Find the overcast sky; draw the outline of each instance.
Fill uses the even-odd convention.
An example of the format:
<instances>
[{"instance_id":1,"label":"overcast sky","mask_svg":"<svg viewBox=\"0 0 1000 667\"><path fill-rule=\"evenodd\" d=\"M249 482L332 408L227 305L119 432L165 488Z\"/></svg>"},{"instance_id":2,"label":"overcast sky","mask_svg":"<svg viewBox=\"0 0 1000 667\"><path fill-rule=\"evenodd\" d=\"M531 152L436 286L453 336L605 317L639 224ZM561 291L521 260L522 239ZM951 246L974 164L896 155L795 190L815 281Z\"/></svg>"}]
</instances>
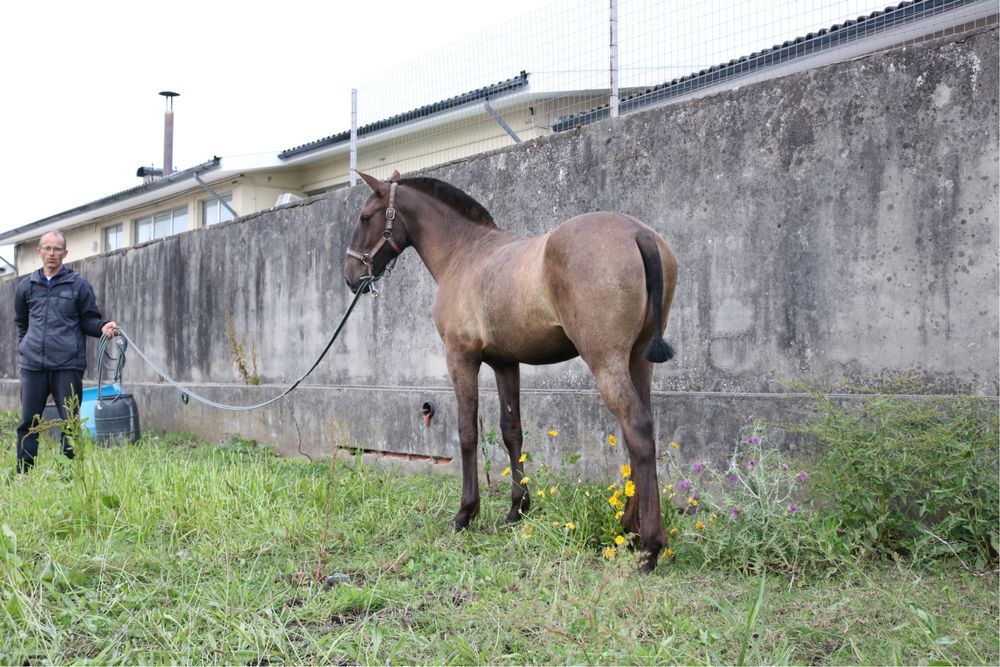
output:
<instances>
[{"instance_id":1,"label":"overcast sky","mask_svg":"<svg viewBox=\"0 0 1000 667\"><path fill-rule=\"evenodd\" d=\"M505 0L501 3L460 0L354 2L305 0L169 0L165 2L50 0L5 3L0 11L0 62L4 63L0 107L0 170L4 207L0 231L11 229L140 184L135 170L142 165L162 166L164 90L176 90L174 168L187 168L212 157L274 152L350 128L350 90L360 81L409 57L432 51L545 6L554 0ZM8 246L2 254L11 260Z\"/></svg>"}]
</instances>

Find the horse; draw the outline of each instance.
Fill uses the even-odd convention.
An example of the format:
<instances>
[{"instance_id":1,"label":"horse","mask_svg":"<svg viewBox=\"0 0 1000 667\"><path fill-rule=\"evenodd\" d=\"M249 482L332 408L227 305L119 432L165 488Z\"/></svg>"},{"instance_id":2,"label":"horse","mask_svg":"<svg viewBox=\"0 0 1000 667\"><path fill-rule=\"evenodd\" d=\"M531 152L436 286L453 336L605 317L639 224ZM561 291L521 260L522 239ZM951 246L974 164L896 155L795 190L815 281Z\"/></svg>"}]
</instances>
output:
<instances>
[{"instance_id":1,"label":"horse","mask_svg":"<svg viewBox=\"0 0 1000 667\"><path fill-rule=\"evenodd\" d=\"M650 572L666 543L660 507L653 419L650 402L653 364L671 359L674 350L662 337L677 281L677 262L669 245L651 227L628 215L612 212L592 212L570 218L543 235L525 238L498 227L489 212L471 196L446 182L427 177L401 178L397 170L386 181L358 172L372 192L361 210L345 255L344 277L352 293L373 290L373 284L406 248L413 246L438 286L432 316L446 349L446 363L456 397L462 473L462 491L459 509L452 522L456 530L464 529L479 514L480 500L477 457L478 427L478 373L484 363L494 370L500 403L500 426L512 473L511 505L506 522L517 522L530 506L521 459L520 364L551 364L580 356L590 368L603 401L621 426L637 493L627 498L621 523L625 532L641 539L639 570Z\"/></svg>"}]
</instances>

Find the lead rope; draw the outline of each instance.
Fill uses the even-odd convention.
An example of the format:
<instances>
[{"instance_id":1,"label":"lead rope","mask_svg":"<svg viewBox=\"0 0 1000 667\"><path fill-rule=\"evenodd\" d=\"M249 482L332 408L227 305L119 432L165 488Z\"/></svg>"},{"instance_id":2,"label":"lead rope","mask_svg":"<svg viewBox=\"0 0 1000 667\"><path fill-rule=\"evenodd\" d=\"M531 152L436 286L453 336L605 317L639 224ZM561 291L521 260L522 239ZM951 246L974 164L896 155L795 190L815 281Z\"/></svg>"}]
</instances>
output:
<instances>
[{"instance_id":1,"label":"lead rope","mask_svg":"<svg viewBox=\"0 0 1000 667\"><path fill-rule=\"evenodd\" d=\"M120 370L124 363L124 353L129 346L158 374L167 382L182 391L185 403L188 396L208 406L223 410L236 411L247 411L261 408L282 399L297 387L318 365L338 337L360 298L365 292L365 287L370 286L373 295L377 295L373 285L380 278L364 277L355 296L342 319L325 347L312 366L280 394L264 402L247 406L236 406L218 403L199 395L173 379L151 360L128 336L122 328L115 329L126 344L118 343L120 349L118 365L115 377L117 382L120 378ZM100 372L98 391L98 396L101 396L101 384L103 384L103 360L108 339L103 337L100 352L101 358L99 362Z\"/></svg>"},{"instance_id":2,"label":"lead rope","mask_svg":"<svg viewBox=\"0 0 1000 667\"><path fill-rule=\"evenodd\" d=\"M120 392L116 392L105 399L103 389L105 382L105 365L107 359L115 362L111 383L120 385L126 358L125 353L129 344L123 339L115 338L115 344L119 349L117 356L113 356L108 352L109 338L102 336L98 352L98 370L97 400L115 403L121 396Z\"/></svg>"}]
</instances>

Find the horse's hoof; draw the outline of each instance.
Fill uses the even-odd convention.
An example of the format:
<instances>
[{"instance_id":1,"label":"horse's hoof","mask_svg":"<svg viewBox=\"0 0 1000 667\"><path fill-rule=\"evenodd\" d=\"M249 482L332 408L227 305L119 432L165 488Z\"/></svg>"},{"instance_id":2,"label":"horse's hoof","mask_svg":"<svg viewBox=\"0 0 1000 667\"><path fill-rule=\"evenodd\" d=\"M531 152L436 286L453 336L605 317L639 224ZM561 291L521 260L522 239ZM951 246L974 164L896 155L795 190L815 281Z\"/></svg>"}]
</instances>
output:
<instances>
[{"instance_id":1,"label":"horse's hoof","mask_svg":"<svg viewBox=\"0 0 1000 667\"><path fill-rule=\"evenodd\" d=\"M466 529L470 525L472 517L461 513L457 514L451 522L456 532Z\"/></svg>"},{"instance_id":2,"label":"horse's hoof","mask_svg":"<svg viewBox=\"0 0 1000 667\"><path fill-rule=\"evenodd\" d=\"M655 554L643 553L640 557L638 565L638 572L645 574L652 573L655 569L657 560L657 556Z\"/></svg>"},{"instance_id":3,"label":"horse's hoof","mask_svg":"<svg viewBox=\"0 0 1000 667\"><path fill-rule=\"evenodd\" d=\"M514 509L509 512L506 518L505 523L509 525L517 523L521 520L523 514L521 510Z\"/></svg>"}]
</instances>

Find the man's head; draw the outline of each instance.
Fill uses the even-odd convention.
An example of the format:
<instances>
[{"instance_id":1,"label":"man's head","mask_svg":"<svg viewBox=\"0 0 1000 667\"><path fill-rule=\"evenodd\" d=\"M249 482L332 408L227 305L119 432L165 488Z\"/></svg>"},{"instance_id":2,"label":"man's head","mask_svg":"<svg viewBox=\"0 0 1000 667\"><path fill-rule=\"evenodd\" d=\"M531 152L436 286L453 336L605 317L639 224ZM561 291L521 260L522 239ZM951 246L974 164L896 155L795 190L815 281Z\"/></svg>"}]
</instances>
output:
<instances>
[{"instance_id":1,"label":"man's head","mask_svg":"<svg viewBox=\"0 0 1000 667\"><path fill-rule=\"evenodd\" d=\"M59 232L54 231L45 233L40 239L37 251L42 261L43 269L47 275L54 275L61 267L67 251L66 241L64 236Z\"/></svg>"}]
</instances>

